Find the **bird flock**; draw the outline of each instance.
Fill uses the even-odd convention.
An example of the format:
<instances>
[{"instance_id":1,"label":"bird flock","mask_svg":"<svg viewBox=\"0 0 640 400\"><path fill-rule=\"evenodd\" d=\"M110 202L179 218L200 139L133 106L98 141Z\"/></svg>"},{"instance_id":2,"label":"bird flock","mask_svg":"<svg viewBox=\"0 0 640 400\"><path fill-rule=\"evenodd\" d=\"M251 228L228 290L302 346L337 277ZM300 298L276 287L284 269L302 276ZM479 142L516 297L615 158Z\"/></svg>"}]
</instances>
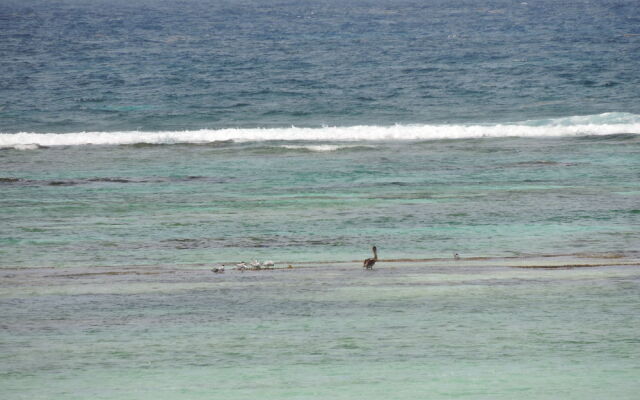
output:
<instances>
[{"instance_id":1,"label":"bird flock","mask_svg":"<svg viewBox=\"0 0 640 400\"><path fill-rule=\"evenodd\" d=\"M269 260L263 262L259 262L259 261L255 259L248 264L243 261L234 265L231 269L237 270L242 272L248 270L256 270L271 269L275 268L275 264L273 261ZM377 250L376 246L373 246L372 249L374 257L365 259L363 263L363 268L367 270L371 270L378 260ZM211 271L215 273L225 273L225 265L221 265L221 266L213 268ZM453 258L456 260L460 260L461 258L459 254L455 253ZM290 264L289 268L292 268Z\"/></svg>"},{"instance_id":2,"label":"bird flock","mask_svg":"<svg viewBox=\"0 0 640 400\"><path fill-rule=\"evenodd\" d=\"M274 261L268 260L262 262L258 262L260 261L254 259L253 261L248 264L243 261L234 265L233 265L232 269L242 271L249 270L253 270L272 269L276 267ZM213 268L211 271L215 273L225 273L225 265L221 265L223 266Z\"/></svg>"}]
</instances>

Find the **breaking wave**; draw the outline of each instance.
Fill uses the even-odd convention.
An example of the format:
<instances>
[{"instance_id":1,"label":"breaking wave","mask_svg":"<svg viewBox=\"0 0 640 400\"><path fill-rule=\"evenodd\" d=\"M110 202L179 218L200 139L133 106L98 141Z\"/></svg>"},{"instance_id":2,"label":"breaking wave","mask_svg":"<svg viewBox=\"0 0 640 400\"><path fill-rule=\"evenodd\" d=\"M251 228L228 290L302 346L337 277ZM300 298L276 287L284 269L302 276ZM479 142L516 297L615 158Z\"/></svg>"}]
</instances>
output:
<instances>
[{"instance_id":1,"label":"breaking wave","mask_svg":"<svg viewBox=\"0 0 640 400\"><path fill-rule=\"evenodd\" d=\"M63 146L99 145L170 144L199 143L204 144L224 141L245 142L276 141L394 141L458 139L508 137L600 136L618 134L640 134L640 115L625 113L606 113L594 115L535 120L498 124L466 124L363 126L310 128L297 127L279 128L249 128L206 129L191 131L164 131L156 132L134 131L111 132L45 133L0 133L0 148L11 148L23 150L31 150L43 147ZM318 148L314 151L330 151L336 149Z\"/></svg>"},{"instance_id":2,"label":"breaking wave","mask_svg":"<svg viewBox=\"0 0 640 400\"><path fill-rule=\"evenodd\" d=\"M316 145L282 145L281 147L285 149L292 150L300 150L312 152L330 152L342 150L347 149L361 149L374 148L374 146L348 145L339 145L321 144Z\"/></svg>"}]
</instances>

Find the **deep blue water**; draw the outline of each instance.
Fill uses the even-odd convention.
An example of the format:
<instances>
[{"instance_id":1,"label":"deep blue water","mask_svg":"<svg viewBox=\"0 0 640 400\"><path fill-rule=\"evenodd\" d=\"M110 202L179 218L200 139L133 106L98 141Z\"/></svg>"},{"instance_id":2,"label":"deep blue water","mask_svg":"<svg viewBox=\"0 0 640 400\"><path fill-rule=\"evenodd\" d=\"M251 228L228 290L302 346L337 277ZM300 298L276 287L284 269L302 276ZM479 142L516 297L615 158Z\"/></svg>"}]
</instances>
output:
<instances>
[{"instance_id":1,"label":"deep blue water","mask_svg":"<svg viewBox=\"0 0 640 400\"><path fill-rule=\"evenodd\" d=\"M236 127L332 126L511 121L617 112L640 114L640 8L636 1L582 0L569 2L541 1L336 1L215 1L97 0L27 1L4 0L0 7L0 133L39 132L37 133L130 130L152 131Z\"/></svg>"}]
</instances>

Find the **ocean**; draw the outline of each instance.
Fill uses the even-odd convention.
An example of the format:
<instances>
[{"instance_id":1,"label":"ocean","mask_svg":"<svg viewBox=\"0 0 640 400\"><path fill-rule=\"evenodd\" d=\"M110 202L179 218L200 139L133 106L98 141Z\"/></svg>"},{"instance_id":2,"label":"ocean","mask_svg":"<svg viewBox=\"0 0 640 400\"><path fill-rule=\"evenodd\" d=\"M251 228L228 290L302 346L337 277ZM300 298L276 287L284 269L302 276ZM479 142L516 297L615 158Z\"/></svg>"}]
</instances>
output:
<instances>
[{"instance_id":1,"label":"ocean","mask_svg":"<svg viewBox=\"0 0 640 400\"><path fill-rule=\"evenodd\" d=\"M6 399L390 399L565 399L636 398L640 368L640 106L640 7L633 1L381 1L161 1L4 0L0 7L0 391ZM236 263L273 260L274 268L241 270ZM361 269L375 244L380 259L371 271Z\"/></svg>"}]
</instances>

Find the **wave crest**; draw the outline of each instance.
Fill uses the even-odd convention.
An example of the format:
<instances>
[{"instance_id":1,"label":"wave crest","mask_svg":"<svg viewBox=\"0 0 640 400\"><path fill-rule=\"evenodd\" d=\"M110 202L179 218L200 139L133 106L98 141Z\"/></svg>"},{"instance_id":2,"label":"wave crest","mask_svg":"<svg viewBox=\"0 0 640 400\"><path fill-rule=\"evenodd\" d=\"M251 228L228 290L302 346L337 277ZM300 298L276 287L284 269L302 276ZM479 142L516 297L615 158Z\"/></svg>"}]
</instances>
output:
<instances>
[{"instance_id":1,"label":"wave crest","mask_svg":"<svg viewBox=\"0 0 640 400\"><path fill-rule=\"evenodd\" d=\"M0 148L12 148L26 150L52 146L107 145L206 143L226 141L244 142L253 141L394 141L460 139L495 137L543 137L627 134L640 134L640 115L625 113L606 113L594 115L538 120L499 124L467 124L364 126L309 128L296 127L282 128L262 128L242 129L238 128L218 129L205 129L193 131L171 131L153 132L135 131L113 132L85 132L56 134L52 133L28 133L0 134Z\"/></svg>"},{"instance_id":2,"label":"wave crest","mask_svg":"<svg viewBox=\"0 0 640 400\"><path fill-rule=\"evenodd\" d=\"M312 152L332 152L341 150L356 149L367 149L374 148L374 146L348 145L340 145L320 144L315 145L283 145L280 147L289 150L296 150Z\"/></svg>"}]
</instances>

